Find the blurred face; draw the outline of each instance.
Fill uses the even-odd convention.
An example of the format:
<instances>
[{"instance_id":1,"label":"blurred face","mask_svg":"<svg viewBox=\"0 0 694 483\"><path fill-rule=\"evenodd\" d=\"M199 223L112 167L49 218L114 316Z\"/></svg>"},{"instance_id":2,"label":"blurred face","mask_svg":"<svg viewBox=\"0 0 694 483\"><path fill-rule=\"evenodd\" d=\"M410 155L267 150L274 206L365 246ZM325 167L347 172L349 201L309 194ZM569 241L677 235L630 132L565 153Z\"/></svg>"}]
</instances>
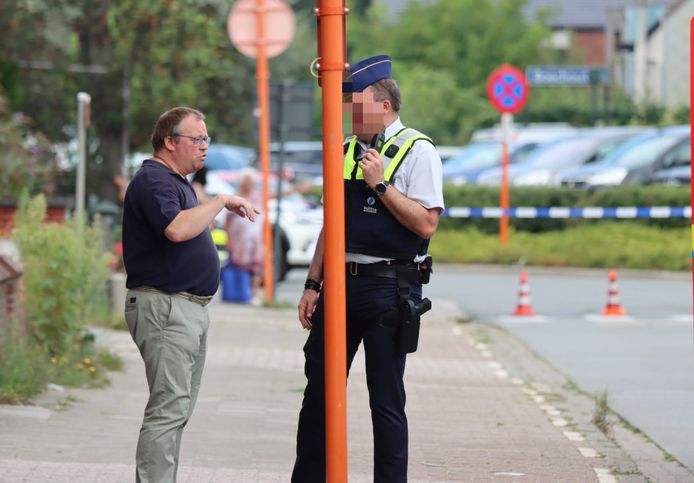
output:
<instances>
[{"instance_id":1,"label":"blurred face","mask_svg":"<svg viewBox=\"0 0 694 483\"><path fill-rule=\"evenodd\" d=\"M207 130L204 121L199 119L194 115L189 115L182 120L175 131L176 135L171 137L172 142L166 145L172 147L171 156L180 173L184 176L195 172L203 167L208 147L208 142L202 139L207 137Z\"/></svg>"},{"instance_id":2,"label":"blurred face","mask_svg":"<svg viewBox=\"0 0 694 483\"><path fill-rule=\"evenodd\" d=\"M385 117L387 110L384 101L376 101L371 87L367 87L364 91L351 93L351 102L347 94L343 108L345 112L350 112L352 116L352 133L356 135L362 141L369 142L373 135L383 131L385 124Z\"/></svg>"},{"instance_id":3,"label":"blurred face","mask_svg":"<svg viewBox=\"0 0 694 483\"><path fill-rule=\"evenodd\" d=\"M255 183L252 175L246 175L240 180L239 189L239 193L245 196L249 194L253 191Z\"/></svg>"}]
</instances>

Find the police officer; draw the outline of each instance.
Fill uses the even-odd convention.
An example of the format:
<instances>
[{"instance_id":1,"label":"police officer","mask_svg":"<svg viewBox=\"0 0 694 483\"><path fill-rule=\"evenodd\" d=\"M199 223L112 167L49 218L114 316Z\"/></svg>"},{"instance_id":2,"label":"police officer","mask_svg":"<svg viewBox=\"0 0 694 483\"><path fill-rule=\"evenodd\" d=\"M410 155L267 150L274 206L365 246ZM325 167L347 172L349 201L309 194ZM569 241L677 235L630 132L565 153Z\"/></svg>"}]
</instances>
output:
<instances>
[{"instance_id":1,"label":"police officer","mask_svg":"<svg viewBox=\"0 0 694 483\"><path fill-rule=\"evenodd\" d=\"M399 117L401 99L398 85L391 77L392 60L388 55L378 55L355 64L349 68L350 79L343 86L346 110L351 110L353 135L345 140L344 180L345 186L347 265L347 361L348 371L360 343L364 344L367 380L374 436L374 483L398 483L407 481L408 435L403 378L407 353L416 348L416 339L402 337L414 311L407 311L421 301L422 283L428 275L430 264L426 253L429 242L437 227L443 204L441 160L431 140L423 134L404 126ZM325 453L324 310L322 295L324 240L321 233L299 305L299 318L303 327L311 330L304 348L307 384L299 417L296 460L292 477L294 483L324 482L326 470Z\"/></svg>"}]
</instances>

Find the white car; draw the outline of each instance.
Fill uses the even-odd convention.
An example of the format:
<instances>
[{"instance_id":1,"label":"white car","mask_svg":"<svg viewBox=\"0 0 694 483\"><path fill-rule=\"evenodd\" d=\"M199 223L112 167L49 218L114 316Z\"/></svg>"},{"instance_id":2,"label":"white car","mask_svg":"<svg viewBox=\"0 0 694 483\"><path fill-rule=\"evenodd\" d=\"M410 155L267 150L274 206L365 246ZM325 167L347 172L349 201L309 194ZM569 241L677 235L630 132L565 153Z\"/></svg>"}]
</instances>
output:
<instances>
[{"instance_id":1,"label":"white car","mask_svg":"<svg viewBox=\"0 0 694 483\"><path fill-rule=\"evenodd\" d=\"M290 268L308 266L312 260L316 245L323 223L323 209L312 205L302 194L295 192L288 193L292 189L290 184L283 182L283 192L287 193L282 196L280 205L279 222L277 224L277 197L272 197L269 201L269 220L275 230L277 230L279 247L275 251L275 265L278 279L283 280ZM236 190L236 183L239 175L239 171L207 171L205 190L209 195L226 194L234 194ZM227 211L223 209L216 219L217 226L223 226L226 217ZM270 183L270 190L275 192L276 180L271 177ZM260 180L258 175L258 185Z\"/></svg>"}]
</instances>

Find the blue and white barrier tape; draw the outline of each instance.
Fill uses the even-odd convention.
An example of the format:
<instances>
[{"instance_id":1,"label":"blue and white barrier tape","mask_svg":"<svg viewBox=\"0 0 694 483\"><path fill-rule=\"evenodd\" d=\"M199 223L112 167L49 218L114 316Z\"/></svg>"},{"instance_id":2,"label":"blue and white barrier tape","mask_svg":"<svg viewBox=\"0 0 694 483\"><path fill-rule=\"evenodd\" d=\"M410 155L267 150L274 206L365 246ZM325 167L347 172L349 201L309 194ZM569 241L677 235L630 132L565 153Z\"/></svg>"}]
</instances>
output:
<instances>
[{"instance_id":1,"label":"blue and white barrier tape","mask_svg":"<svg viewBox=\"0 0 694 483\"><path fill-rule=\"evenodd\" d=\"M585 207L581 208L565 207L513 207L508 209L507 216L511 218L550 218L554 219L577 218L599 219L604 218L630 219L637 218L691 218L691 206L678 207L654 206L652 207ZM451 207L444 211L443 216L455 218L500 218L503 210L499 207Z\"/></svg>"}]
</instances>

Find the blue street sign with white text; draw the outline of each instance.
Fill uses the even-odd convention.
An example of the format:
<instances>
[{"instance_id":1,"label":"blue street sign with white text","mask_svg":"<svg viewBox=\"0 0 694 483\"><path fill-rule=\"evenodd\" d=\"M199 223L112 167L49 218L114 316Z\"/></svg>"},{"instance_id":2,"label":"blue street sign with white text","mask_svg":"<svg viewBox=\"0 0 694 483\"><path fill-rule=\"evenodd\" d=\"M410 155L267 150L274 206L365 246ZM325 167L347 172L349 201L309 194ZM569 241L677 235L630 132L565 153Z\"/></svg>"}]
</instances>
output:
<instances>
[{"instance_id":1,"label":"blue street sign with white text","mask_svg":"<svg viewBox=\"0 0 694 483\"><path fill-rule=\"evenodd\" d=\"M526 75L528 82L531 86L582 86L610 84L610 75L607 68L601 67L571 66L530 66L526 68Z\"/></svg>"}]
</instances>

